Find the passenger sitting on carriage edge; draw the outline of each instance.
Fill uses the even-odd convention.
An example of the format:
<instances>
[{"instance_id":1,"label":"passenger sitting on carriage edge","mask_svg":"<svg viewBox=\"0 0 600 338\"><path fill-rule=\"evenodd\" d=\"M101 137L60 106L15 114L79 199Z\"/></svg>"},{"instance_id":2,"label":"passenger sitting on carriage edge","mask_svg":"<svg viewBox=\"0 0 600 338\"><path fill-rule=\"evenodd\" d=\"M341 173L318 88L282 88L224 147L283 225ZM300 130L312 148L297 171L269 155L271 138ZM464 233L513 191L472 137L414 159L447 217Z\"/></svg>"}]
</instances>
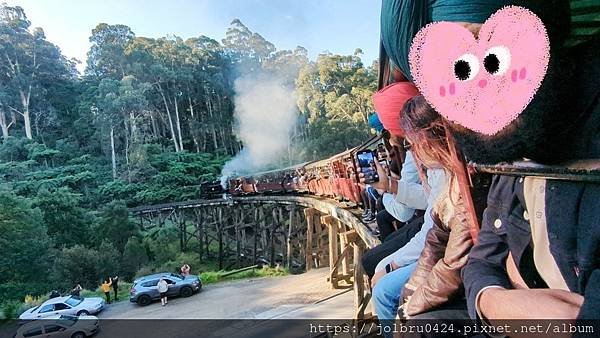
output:
<instances>
[{"instance_id":1,"label":"passenger sitting on carriage edge","mask_svg":"<svg viewBox=\"0 0 600 338\"><path fill-rule=\"evenodd\" d=\"M600 199L600 183L571 180L553 180L531 176L516 177L502 174L494 176L477 242L462 273L471 317L490 320L499 319L600 319L600 211L597 206ZM551 56L546 76L532 101L514 121L491 138L455 125L457 138L469 158L476 161L500 162L530 159L539 163L558 163L569 160L584 159L595 167L600 166L600 111L598 79L600 75L600 47L597 40L582 43L575 47L564 47L558 39L552 39L549 24L539 12L535 11L545 23L550 35ZM567 15L568 11L553 10L552 13ZM563 31L568 32L568 21Z\"/></svg>"},{"instance_id":2,"label":"passenger sitting on carriage edge","mask_svg":"<svg viewBox=\"0 0 600 338\"><path fill-rule=\"evenodd\" d=\"M373 280L373 299L379 320L385 326L391 325L396 316L402 290L410 277L415 300L410 307L414 314L424 312L435 306L442 305L460 289L460 269L466 260L466 256L472 244L468 226L465 220L464 208L458 193L458 181L454 176L452 156L447 144L445 126L439 116L420 95L406 102L402 119L411 122L402 124L406 129L408 139L412 140L414 154L427 168L428 181L431 186L428 209L425 214L425 223L417 235L406 245L382 261ZM449 251L444 247L447 242L452 249ZM416 278L413 272L416 267L418 272ZM449 257L445 257L444 253L450 253ZM467 317L465 308L463 316ZM432 182L433 177L437 178Z\"/></svg>"},{"instance_id":3,"label":"passenger sitting on carriage edge","mask_svg":"<svg viewBox=\"0 0 600 338\"><path fill-rule=\"evenodd\" d=\"M415 210L423 210L427 208L427 198L423 189L414 159L411 152L407 151L400 175L400 180L391 180L395 183L390 186L378 184L373 185L383 191L391 190L384 195L383 203L386 209L379 212L377 216L377 223L381 234L382 244L364 253L362 263L366 273L372 278L375 273L375 268L380 261L409 242L414 235L419 232L423 224L423 218L420 213ZM402 137L404 133L400 127L400 116L402 107L407 100L418 93L415 87L410 83L404 82L391 85L376 93L373 97L374 105L384 124L391 131L390 143L397 148L403 147ZM395 231L392 222L397 221L402 226Z\"/></svg>"},{"instance_id":4,"label":"passenger sitting on carriage edge","mask_svg":"<svg viewBox=\"0 0 600 338\"><path fill-rule=\"evenodd\" d=\"M472 317L489 320L500 319L600 319L600 211L597 206L600 199L600 184L562 180L551 180L530 176L519 177L496 175L491 186L477 245L473 248L467 265L462 272L468 298L469 312ZM512 150L506 152L498 151L482 154L470 145L469 154L472 158L484 157L500 161L518 160L518 154L540 162L561 160L586 159L596 167L600 165L600 151L598 86L591 90L591 83L597 83L600 72L596 45L587 51L580 45L580 60L568 63L582 66L580 74L589 76L588 81L578 80L570 83L578 83L588 91L570 90L580 94L577 100L562 99L570 105L558 106L556 110L538 110L536 97L513 125L509 125L498 138L522 138L524 133L533 142L541 137L548 142L535 142L537 149L528 145L516 153ZM552 129L540 130L539 126L549 121L561 128L564 138L551 140L547 135L553 135ZM560 85L570 89L568 78L560 77L552 80L566 83ZM564 145L570 145L570 155L561 156ZM475 139L472 135L463 135L462 140ZM589 105L578 103L587 98ZM552 94L564 98L559 91ZM543 84L538 95L545 92Z\"/></svg>"},{"instance_id":5,"label":"passenger sitting on carriage edge","mask_svg":"<svg viewBox=\"0 0 600 338\"><path fill-rule=\"evenodd\" d=\"M404 133L399 124L402 108L408 99L418 94L418 91L412 83L406 82L401 82L390 85L382 89L373 95L373 104L377 112L379 119L385 128L390 134L390 144L397 149L402 149ZM399 189L400 193L396 193L396 187L393 187L395 196L399 198L398 202L403 205L407 205L408 209L403 212L397 220L401 222L407 222L412 216L415 209L423 209L426 207L425 198L421 198L421 208L415 205L410 204L416 201L407 201L406 197L411 197L412 193L406 192L402 189ZM388 211L383 211L378 214L377 221L381 240L385 240L387 236L395 230L392 223L395 219ZM410 162L413 157L407 157L405 161L409 168L404 169L404 164L401 174L401 182L408 184L419 183L419 178L410 166L415 164ZM380 190L387 191L391 189L380 185Z\"/></svg>"},{"instance_id":6,"label":"passenger sitting on carriage edge","mask_svg":"<svg viewBox=\"0 0 600 338\"><path fill-rule=\"evenodd\" d=\"M473 244L465 203L461 195L456 174L463 164L452 154L451 147L456 147L450 134L447 123L426 101L421 95L409 101L405 106L402 124L408 138L414 142L415 153L421 156L432 157L441 164L450 177L449 187L443 191L432 212L434 223L426 236L426 241L416 268L402 291L402 315L413 320L438 319L468 319L466 302L463 296L463 287L460 273L467 261L470 250ZM385 291L392 294L395 300L400 286L394 285Z\"/></svg>"}]
</instances>

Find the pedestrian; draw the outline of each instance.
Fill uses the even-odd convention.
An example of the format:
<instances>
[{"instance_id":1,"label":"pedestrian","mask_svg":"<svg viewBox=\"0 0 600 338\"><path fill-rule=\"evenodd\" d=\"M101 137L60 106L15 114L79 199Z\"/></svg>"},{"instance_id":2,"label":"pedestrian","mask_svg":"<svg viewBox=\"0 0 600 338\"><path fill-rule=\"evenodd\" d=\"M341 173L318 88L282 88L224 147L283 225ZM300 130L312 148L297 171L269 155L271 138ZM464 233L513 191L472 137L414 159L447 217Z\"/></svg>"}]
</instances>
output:
<instances>
[{"instance_id":1,"label":"pedestrian","mask_svg":"<svg viewBox=\"0 0 600 338\"><path fill-rule=\"evenodd\" d=\"M79 283L77 283L75 287L71 290L71 296L74 296L79 297L82 290L83 289Z\"/></svg>"},{"instance_id":2,"label":"pedestrian","mask_svg":"<svg viewBox=\"0 0 600 338\"><path fill-rule=\"evenodd\" d=\"M158 283L157 286L157 288L160 294L161 300L161 305L164 306L167 304L167 298L168 284L165 280L161 278Z\"/></svg>"},{"instance_id":3,"label":"pedestrian","mask_svg":"<svg viewBox=\"0 0 600 338\"><path fill-rule=\"evenodd\" d=\"M109 277L101 284L101 288L105 295L107 303L109 304L111 303L110 298L110 290L112 283L112 279Z\"/></svg>"},{"instance_id":4,"label":"pedestrian","mask_svg":"<svg viewBox=\"0 0 600 338\"><path fill-rule=\"evenodd\" d=\"M114 276L112 279L112 287L114 292L114 296L115 302L118 301L118 284L119 278L118 276Z\"/></svg>"},{"instance_id":5,"label":"pedestrian","mask_svg":"<svg viewBox=\"0 0 600 338\"><path fill-rule=\"evenodd\" d=\"M180 270L182 275L185 276L189 276L190 274L190 266L188 264L184 264L181 268Z\"/></svg>"}]
</instances>

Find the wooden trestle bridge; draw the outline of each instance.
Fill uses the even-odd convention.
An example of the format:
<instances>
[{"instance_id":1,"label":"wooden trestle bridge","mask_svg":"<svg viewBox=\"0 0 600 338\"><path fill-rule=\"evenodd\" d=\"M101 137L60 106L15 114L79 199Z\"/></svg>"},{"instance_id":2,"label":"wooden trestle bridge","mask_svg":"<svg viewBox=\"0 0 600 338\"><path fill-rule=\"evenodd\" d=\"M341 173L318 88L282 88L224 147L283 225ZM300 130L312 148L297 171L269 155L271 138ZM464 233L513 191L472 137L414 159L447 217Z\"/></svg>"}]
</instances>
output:
<instances>
[{"instance_id":1,"label":"wooden trestle bridge","mask_svg":"<svg viewBox=\"0 0 600 338\"><path fill-rule=\"evenodd\" d=\"M354 288L355 320L365 320L372 316L367 309L370 299L368 281L360 263L364 251L380 243L360 218L359 211L335 200L311 196L285 195L258 195L222 199L198 200L133 208L129 211L138 219L141 227L147 229L168 225L178 227L181 251L186 250L190 241L196 241L200 261L218 252L219 268L238 268L259 264L282 265L296 272L306 271L313 268L330 266L330 273L327 282L334 288Z\"/></svg>"}]
</instances>

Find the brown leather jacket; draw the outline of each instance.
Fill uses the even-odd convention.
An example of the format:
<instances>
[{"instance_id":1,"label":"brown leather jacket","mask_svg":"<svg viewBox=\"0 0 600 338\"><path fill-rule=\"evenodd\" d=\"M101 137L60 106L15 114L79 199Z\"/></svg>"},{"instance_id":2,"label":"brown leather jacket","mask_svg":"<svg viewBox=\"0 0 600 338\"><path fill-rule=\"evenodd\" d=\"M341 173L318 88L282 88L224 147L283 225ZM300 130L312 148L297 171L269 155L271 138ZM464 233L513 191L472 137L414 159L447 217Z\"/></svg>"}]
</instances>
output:
<instances>
[{"instance_id":1,"label":"brown leather jacket","mask_svg":"<svg viewBox=\"0 0 600 338\"><path fill-rule=\"evenodd\" d=\"M405 315L409 317L429 310L446 302L451 298L461 296L464 291L460 274L462 267L466 264L470 250L473 245L466 216L466 209L458 193L458 186L455 179L452 185L453 204L446 191L432 211L432 216L435 223L427 235L425 245L414 272L404 288L402 295L401 302L406 302L403 306Z\"/></svg>"}]
</instances>

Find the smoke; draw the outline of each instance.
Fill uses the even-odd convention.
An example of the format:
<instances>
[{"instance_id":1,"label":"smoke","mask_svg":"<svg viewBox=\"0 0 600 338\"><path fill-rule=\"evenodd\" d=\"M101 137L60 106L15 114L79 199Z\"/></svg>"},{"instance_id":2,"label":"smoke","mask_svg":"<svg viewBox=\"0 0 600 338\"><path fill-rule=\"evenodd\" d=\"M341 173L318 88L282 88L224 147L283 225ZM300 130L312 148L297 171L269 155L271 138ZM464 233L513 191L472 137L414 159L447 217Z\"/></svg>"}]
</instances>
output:
<instances>
[{"instance_id":1,"label":"smoke","mask_svg":"<svg viewBox=\"0 0 600 338\"><path fill-rule=\"evenodd\" d=\"M285 86L283 78L269 74L262 73L245 75L237 79L234 84L235 94L235 109L236 131L238 138L243 142L243 148L233 159L226 163L221 173L221 183L224 187L227 178L233 175L242 175L258 171L278 162L290 144L290 136L294 129L297 119L297 110L295 96L293 90Z\"/></svg>"}]
</instances>

